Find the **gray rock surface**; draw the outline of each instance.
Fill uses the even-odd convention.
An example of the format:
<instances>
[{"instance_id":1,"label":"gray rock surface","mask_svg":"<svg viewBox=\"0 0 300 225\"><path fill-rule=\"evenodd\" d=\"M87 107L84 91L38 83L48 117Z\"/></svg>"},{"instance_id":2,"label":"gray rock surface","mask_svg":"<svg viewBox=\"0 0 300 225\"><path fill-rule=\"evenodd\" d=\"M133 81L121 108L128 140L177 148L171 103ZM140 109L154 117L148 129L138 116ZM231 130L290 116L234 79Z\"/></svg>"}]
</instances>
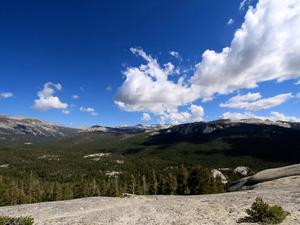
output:
<instances>
[{"instance_id":1,"label":"gray rock surface","mask_svg":"<svg viewBox=\"0 0 300 225\"><path fill-rule=\"evenodd\" d=\"M247 176L250 170L250 168L243 166L239 166L235 168L233 172L236 174L239 174L243 176Z\"/></svg>"},{"instance_id":2,"label":"gray rock surface","mask_svg":"<svg viewBox=\"0 0 300 225\"><path fill-rule=\"evenodd\" d=\"M284 177L299 175L300 175L300 164L295 164L293 165L282 167L272 169L264 170L255 174L256 175L251 176L248 180L249 183L253 183L254 184L272 180Z\"/></svg>"},{"instance_id":3,"label":"gray rock surface","mask_svg":"<svg viewBox=\"0 0 300 225\"><path fill-rule=\"evenodd\" d=\"M288 166L271 169L264 170L259 172L252 176L243 178L237 182L229 188L229 191L235 191L240 190L248 186L251 186L260 183L268 181L271 181L276 179L285 177L292 176L300 175L300 164L296 164Z\"/></svg>"},{"instance_id":4,"label":"gray rock surface","mask_svg":"<svg viewBox=\"0 0 300 225\"><path fill-rule=\"evenodd\" d=\"M254 225L254 223L244 223L238 221L246 216L245 210L250 207L257 196L262 197L268 204L278 204L292 214L281 225L295 225L300 224L300 176L292 176L254 185L254 190L211 195L187 196L135 196L128 198L120 198L98 197L55 202L51 202L5 207L0 207L0 215L18 216L23 215L30 215L34 217L37 225Z\"/></svg>"},{"instance_id":5,"label":"gray rock surface","mask_svg":"<svg viewBox=\"0 0 300 225\"><path fill-rule=\"evenodd\" d=\"M224 175L223 173L216 169L212 169L211 172L214 178L217 178L219 176L221 178L221 182L224 184L227 184L228 183L227 179Z\"/></svg>"}]
</instances>

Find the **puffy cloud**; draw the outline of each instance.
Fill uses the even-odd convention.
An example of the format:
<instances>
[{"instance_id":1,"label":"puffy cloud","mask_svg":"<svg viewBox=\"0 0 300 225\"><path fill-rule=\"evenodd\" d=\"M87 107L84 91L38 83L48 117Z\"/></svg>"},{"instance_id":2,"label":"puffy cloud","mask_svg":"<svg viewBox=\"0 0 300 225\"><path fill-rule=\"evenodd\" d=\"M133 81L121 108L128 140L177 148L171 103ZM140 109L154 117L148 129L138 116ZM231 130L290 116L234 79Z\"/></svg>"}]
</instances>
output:
<instances>
[{"instance_id":1,"label":"puffy cloud","mask_svg":"<svg viewBox=\"0 0 300 225\"><path fill-rule=\"evenodd\" d=\"M195 105L192 104L189 108L189 109L191 113L191 117L189 121L194 122L202 121L203 119L204 114L204 110L203 107L198 105L199 106Z\"/></svg>"},{"instance_id":2,"label":"puffy cloud","mask_svg":"<svg viewBox=\"0 0 300 225\"><path fill-rule=\"evenodd\" d=\"M225 103L221 103L219 107L225 107L229 108L242 109L254 111L271 108L272 107L277 106L283 103L292 97L293 97L291 93L280 94L269 98L261 99L263 97L258 93L253 93L249 92L248 94L244 95L238 95L231 98Z\"/></svg>"},{"instance_id":3,"label":"puffy cloud","mask_svg":"<svg viewBox=\"0 0 300 225\"><path fill-rule=\"evenodd\" d=\"M188 111L182 112L175 111L173 112L167 112L162 115L161 114L160 120L161 118L161 123L167 123L176 124L192 122L198 122L203 120L204 113L204 109L200 106L194 105L192 104L188 109Z\"/></svg>"},{"instance_id":4,"label":"puffy cloud","mask_svg":"<svg viewBox=\"0 0 300 225\"><path fill-rule=\"evenodd\" d=\"M296 85L300 85L300 80L299 80L294 84Z\"/></svg>"},{"instance_id":5,"label":"puffy cloud","mask_svg":"<svg viewBox=\"0 0 300 225\"><path fill-rule=\"evenodd\" d=\"M232 25L234 22L235 21L231 18L230 18L227 23L227 25Z\"/></svg>"},{"instance_id":6,"label":"puffy cloud","mask_svg":"<svg viewBox=\"0 0 300 225\"><path fill-rule=\"evenodd\" d=\"M169 54L174 57L178 59L181 59L181 57L179 53L180 52L174 51L170 51Z\"/></svg>"},{"instance_id":7,"label":"puffy cloud","mask_svg":"<svg viewBox=\"0 0 300 225\"><path fill-rule=\"evenodd\" d=\"M252 118L256 118L258 117L254 114L249 112L240 113L236 112L226 112L222 114L219 118L221 119L225 119L238 120Z\"/></svg>"},{"instance_id":8,"label":"puffy cloud","mask_svg":"<svg viewBox=\"0 0 300 225\"><path fill-rule=\"evenodd\" d=\"M148 121L151 120L151 117L149 113L143 113L142 118L140 118L144 121Z\"/></svg>"},{"instance_id":9,"label":"puffy cloud","mask_svg":"<svg viewBox=\"0 0 300 225\"><path fill-rule=\"evenodd\" d=\"M80 98L79 95L74 95L73 94L72 99L76 100Z\"/></svg>"},{"instance_id":10,"label":"puffy cloud","mask_svg":"<svg viewBox=\"0 0 300 225\"><path fill-rule=\"evenodd\" d=\"M90 107L80 107L80 111L83 112L89 113L89 114L93 116L97 116L98 114L94 108Z\"/></svg>"},{"instance_id":11,"label":"puffy cloud","mask_svg":"<svg viewBox=\"0 0 300 225\"><path fill-rule=\"evenodd\" d=\"M262 98L261 94L259 92L253 93L250 92L244 95L238 95L231 98L230 99L229 101L232 102L238 102L251 101L255 101Z\"/></svg>"},{"instance_id":12,"label":"puffy cloud","mask_svg":"<svg viewBox=\"0 0 300 225\"><path fill-rule=\"evenodd\" d=\"M106 88L107 91L112 91L112 88L109 84Z\"/></svg>"},{"instance_id":13,"label":"puffy cloud","mask_svg":"<svg viewBox=\"0 0 300 225\"><path fill-rule=\"evenodd\" d=\"M300 118L292 116L288 116L278 112L271 112L271 115L269 117L270 120L279 121L283 121L296 122L300 122Z\"/></svg>"},{"instance_id":14,"label":"puffy cloud","mask_svg":"<svg viewBox=\"0 0 300 225\"><path fill-rule=\"evenodd\" d=\"M253 118L265 120L278 121L298 122L300 122L300 118L296 118L298 117L284 115L283 113L275 112L271 112L269 116L258 116L252 113L248 112L241 113L231 112L226 112L219 118L224 119L226 119L237 120Z\"/></svg>"},{"instance_id":15,"label":"puffy cloud","mask_svg":"<svg viewBox=\"0 0 300 225\"><path fill-rule=\"evenodd\" d=\"M68 110L62 110L62 113L66 114L70 114L70 111Z\"/></svg>"},{"instance_id":16,"label":"puffy cloud","mask_svg":"<svg viewBox=\"0 0 300 225\"><path fill-rule=\"evenodd\" d=\"M300 1L294 0L260 0L254 8L250 6L245 16L245 20L240 29L236 31L230 46L225 48L219 53L212 50L206 50L202 56L202 60L196 67L197 69L192 79L192 88L196 90L200 98L210 97L216 94L227 94L239 89L257 87L258 83L271 80L283 81L300 77L300 39L297 37L300 32Z\"/></svg>"},{"instance_id":17,"label":"puffy cloud","mask_svg":"<svg viewBox=\"0 0 300 225\"><path fill-rule=\"evenodd\" d=\"M68 108L68 104L66 103L61 102L59 98L56 96L54 96L55 92L57 91L61 91L62 89L62 85L58 83L56 84L55 84L51 82L46 82L48 83L45 83L43 88L42 90L38 92L38 99L34 100L34 108L41 111L46 111L50 109L57 109L62 110L63 113L67 114L69 113Z\"/></svg>"},{"instance_id":18,"label":"puffy cloud","mask_svg":"<svg viewBox=\"0 0 300 225\"><path fill-rule=\"evenodd\" d=\"M239 9L242 10L244 9L251 4L252 0L242 0L240 4Z\"/></svg>"},{"instance_id":19,"label":"puffy cloud","mask_svg":"<svg viewBox=\"0 0 300 225\"><path fill-rule=\"evenodd\" d=\"M13 93L9 92L4 92L0 93L0 99L4 99L13 97L14 96Z\"/></svg>"},{"instance_id":20,"label":"puffy cloud","mask_svg":"<svg viewBox=\"0 0 300 225\"><path fill-rule=\"evenodd\" d=\"M138 67L130 67L125 70L124 73L126 79L118 91L115 97L115 103L122 109L128 111L132 111L149 112L157 114L162 114L165 112L176 111L178 106L189 104L194 101L197 97L185 83L183 77L179 78L177 82L169 80L169 76L174 72L172 64L168 63L162 68L157 61L157 60L148 55L141 49L131 48L131 51L135 54L142 57L147 61L147 65L142 65Z\"/></svg>"}]
</instances>

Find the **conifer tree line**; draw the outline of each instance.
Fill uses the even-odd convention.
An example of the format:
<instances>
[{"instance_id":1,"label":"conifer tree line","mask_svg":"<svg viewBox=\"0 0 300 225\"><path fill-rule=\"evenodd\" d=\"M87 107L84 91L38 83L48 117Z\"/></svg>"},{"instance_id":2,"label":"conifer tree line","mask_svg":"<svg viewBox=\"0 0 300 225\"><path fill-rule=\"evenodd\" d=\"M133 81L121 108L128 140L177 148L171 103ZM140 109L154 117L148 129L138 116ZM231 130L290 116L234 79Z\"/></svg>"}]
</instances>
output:
<instances>
[{"instance_id":1,"label":"conifer tree line","mask_svg":"<svg viewBox=\"0 0 300 225\"><path fill-rule=\"evenodd\" d=\"M214 178L210 170L199 166L190 168L181 165L180 167L172 170L160 171L159 172L154 169L147 174L122 174L118 176L111 176L89 177L79 176L68 179L70 180L58 181L54 180L49 181L31 172L30 174L22 178L15 178L0 176L0 206L49 201L54 201L96 196L106 196L119 197L126 193L140 195L195 195L202 194L219 193L225 191L220 177Z\"/></svg>"}]
</instances>

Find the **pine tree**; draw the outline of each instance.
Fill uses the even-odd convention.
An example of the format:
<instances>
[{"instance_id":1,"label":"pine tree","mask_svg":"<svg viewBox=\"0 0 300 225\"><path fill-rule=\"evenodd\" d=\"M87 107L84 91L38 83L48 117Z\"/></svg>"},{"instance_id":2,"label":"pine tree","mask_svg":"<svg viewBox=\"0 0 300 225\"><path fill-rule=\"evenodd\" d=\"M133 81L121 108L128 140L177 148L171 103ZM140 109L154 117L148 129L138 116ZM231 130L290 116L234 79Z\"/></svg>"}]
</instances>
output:
<instances>
[{"instance_id":1,"label":"pine tree","mask_svg":"<svg viewBox=\"0 0 300 225\"><path fill-rule=\"evenodd\" d=\"M171 173L168 174L168 179L170 183L170 194L172 194L172 195L176 194L177 188L178 188L177 177Z\"/></svg>"},{"instance_id":2,"label":"pine tree","mask_svg":"<svg viewBox=\"0 0 300 225\"><path fill-rule=\"evenodd\" d=\"M73 189L72 185L73 184L67 183L63 185L62 190L63 199L72 199L74 198L73 193Z\"/></svg>"},{"instance_id":3,"label":"pine tree","mask_svg":"<svg viewBox=\"0 0 300 225\"><path fill-rule=\"evenodd\" d=\"M118 176L114 176L114 181L115 195L113 196L117 197L121 196L119 184L119 177Z\"/></svg>"},{"instance_id":4,"label":"pine tree","mask_svg":"<svg viewBox=\"0 0 300 225\"><path fill-rule=\"evenodd\" d=\"M159 176L157 189L157 193L160 194L166 194L165 185L166 185L166 181L163 175L161 173Z\"/></svg>"},{"instance_id":5,"label":"pine tree","mask_svg":"<svg viewBox=\"0 0 300 225\"><path fill-rule=\"evenodd\" d=\"M166 176L164 186L164 192L166 195L170 195L172 192L172 186L171 182L173 181L170 180L170 176Z\"/></svg>"},{"instance_id":6,"label":"pine tree","mask_svg":"<svg viewBox=\"0 0 300 225\"><path fill-rule=\"evenodd\" d=\"M222 178L219 176L217 176L214 180L214 193L220 193L224 192L224 184L222 182Z\"/></svg>"},{"instance_id":7,"label":"pine tree","mask_svg":"<svg viewBox=\"0 0 300 225\"><path fill-rule=\"evenodd\" d=\"M189 174L188 181L188 185L190 190L190 194L196 195L201 194L206 194L215 193L215 181L209 169L206 168L196 167L197 168L193 168Z\"/></svg>"},{"instance_id":8,"label":"pine tree","mask_svg":"<svg viewBox=\"0 0 300 225\"><path fill-rule=\"evenodd\" d=\"M98 196L99 195L99 191L97 183L95 177L94 177L92 181L91 188L91 196Z\"/></svg>"},{"instance_id":9,"label":"pine tree","mask_svg":"<svg viewBox=\"0 0 300 225\"><path fill-rule=\"evenodd\" d=\"M178 184L177 190L177 194L182 195L189 194L188 191L188 186L187 182L188 178L188 172L187 168L182 165L179 170L177 176L177 186Z\"/></svg>"},{"instance_id":10,"label":"pine tree","mask_svg":"<svg viewBox=\"0 0 300 225\"><path fill-rule=\"evenodd\" d=\"M15 181L12 181L9 187L9 194L10 204L13 205L18 204L19 202L19 191L17 185Z\"/></svg>"},{"instance_id":11,"label":"pine tree","mask_svg":"<svg viewBox=\"0 0 300 225\"><path fill-rule=\"evenodd\" d=\"M131 173L130 180L128 187L128 192L131 194L136 194L136 179L134 175L132 174Z\"/></svg>"},{"instance_id":12,"label":"pine tree","mask_svg":"<svg viewBox=\"0 0 300 225\"><path fill-rule=\"evenodd\" d=\"M195 195L203 193L201 188L202 188L200 183L201 177L200 172L198 168L195 168L190 171L188 179L188 185L190 190L190 194Z\"/></svg>"},{"instance_id":13,"label":"pine tree","mask_svg":"<svg viewBox=\"0 0 300 225\"><path fill-rule=\"evenodd\" d=\"M33 203L41 201L42 198L40 197L42 196L41 191L39 179L34 176L33 173L34 172L30 172L29 178L26 180L25 187L25 193L27 197L27 199L29 203Z\"/></svg>"},{"instance_id":14,"label":"pine tree","mask_svg":"<svg viewBox=\"0 0 300 225\"><path fill-rule=\"evenodd\" d=\"M152 175L152 179L150 180L149 189L149 194L153 194L156 195L158 191L158 183L155 170L153 168Z\"/></svg>"},{"instance_id":15,"label":"pine tree","mask_svg":"<svg viewBox=\"0 0 300 225\"><path fill-rule=\"evenodd\" d=\"M73 187L73 197L76 198L80 198L84 197L84 191L85 193L84 186L84 182L82 178L81 181L77 182Z\"/></svg>"},{"instance_id":16,"label":"pine tree","mask_svg":"<svg viewBox=\"0 0 300 225\"><path fill-rule=\"evenodd\" d=\"M51 200L55 201L62 200L63 198L63 191L61 186L58 182L54 182L53 189L53 199Z\"/></svg>"},{"instance_id":17,"label":"pine tree","mask_svg":"<svg viewBox=\"0 0 300 225\"><path fill-rule=\"evenodd\" d=\"M5 184L4 181L3 176L0 175L0 206L4 206L6 204L5 191L7 189Z\"/></svg>"},{"instance_id":18,"label":"pine tree","mask_svg":"<svg viewBox=\"0 0 300 225\"><path fill-rule=\"evenodd\" d=\"M143 175L142 178L143 192L142 194L145 195L149 194L148 193L148 186L147 181L145 175Z\"/></svg>"}]
</instances>

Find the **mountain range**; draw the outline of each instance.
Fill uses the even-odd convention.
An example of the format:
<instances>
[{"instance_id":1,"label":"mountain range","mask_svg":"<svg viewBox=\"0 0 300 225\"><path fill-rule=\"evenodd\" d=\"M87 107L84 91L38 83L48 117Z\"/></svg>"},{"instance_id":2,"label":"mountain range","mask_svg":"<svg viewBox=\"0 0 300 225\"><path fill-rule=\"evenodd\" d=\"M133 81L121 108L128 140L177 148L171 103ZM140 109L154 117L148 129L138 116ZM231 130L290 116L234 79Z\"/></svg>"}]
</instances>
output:
<instances>
[{"instance_id":1,"label":"mountain range","mask_svg":"<svg viewBox=\"0 0 300 225\"><path fill-rule=\"evenodd\" d=\"M96 125L85 129L78 129L61 126L35 119L29 118L9 116L0 116L0 146L5 147L41 148L49 150L56 149L72 151L77 150L111 152L116 152L125 155L158 155L161 157L168 157L173 154L177 154L183 158L198 154L202 159L216 155L226 155L232 157L242 156L246 157L248 156L283 162L300 162L300 148L299 144L300 130L300 123L281 121L275 121L256 119L230 120L219 120L208 122L198 122L186 124L174 125L143 125L115 127L108 127Z\"/></svg>"},{"instance_id":2,"label":"mountain range","mask_svg":"<svg viewBox=\"0 0 300 225\"><path fill-rule=\"evenodd\" d=\"M165 125L157 124L147 125L139 124L132 126L122 126L110 127L95 125L88 128L72 128L41 120L27 117L13 116L8 116L0 115L0 141L9 143L17 141L24 140L25 144L33 140L56 140L84 133L120 134L127 135L132 135L144 133L148 133L152 136L178 133L187 136L187 135L200 134L204 135L216 132L220 130L226 130L239 127L248 127L252 125L257 127L272 128L274 129L279 128L287 128L287 130L300 130L300 123L294 122L265 120L254 118L235 120L223 119L207 122L199 122L176 125Z\"/></svg>"}]
</instances>

